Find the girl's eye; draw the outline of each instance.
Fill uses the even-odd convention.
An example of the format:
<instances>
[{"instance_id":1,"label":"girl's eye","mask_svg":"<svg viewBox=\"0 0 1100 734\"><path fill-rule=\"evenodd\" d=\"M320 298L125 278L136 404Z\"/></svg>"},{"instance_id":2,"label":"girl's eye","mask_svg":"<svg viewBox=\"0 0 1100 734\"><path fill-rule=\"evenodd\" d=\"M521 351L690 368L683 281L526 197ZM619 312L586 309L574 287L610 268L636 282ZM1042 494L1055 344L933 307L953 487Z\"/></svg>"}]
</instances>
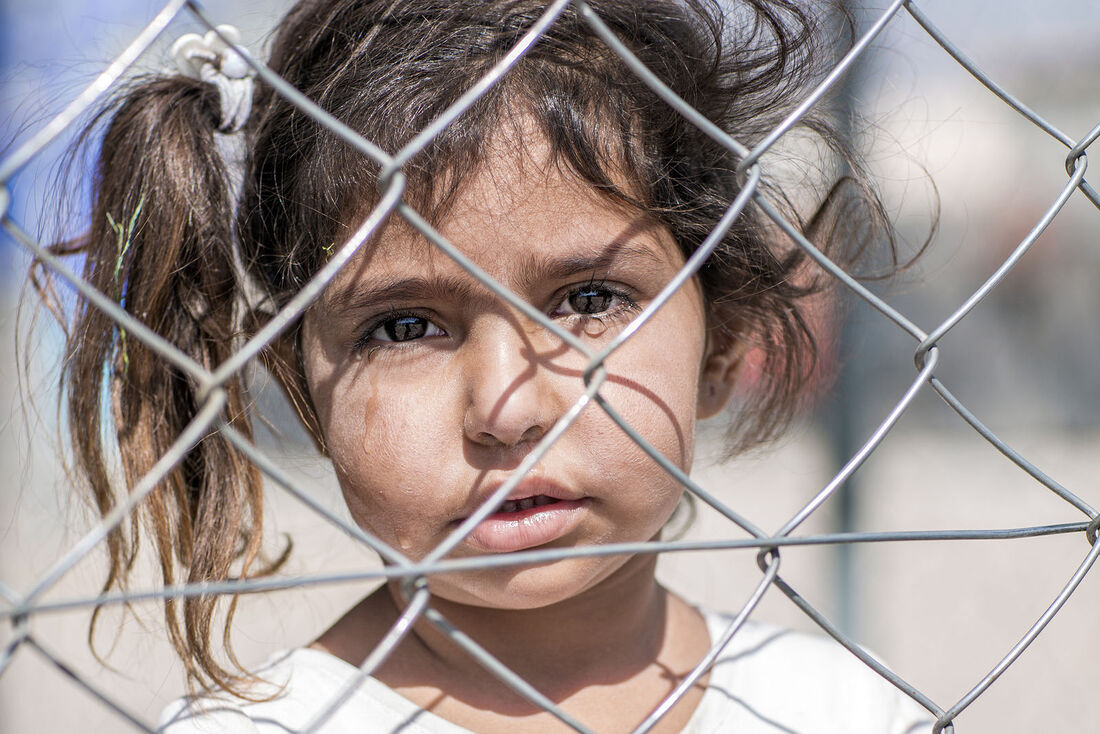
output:
<instances>
[{"instance_id":1,"label":"girl's eye","mask_svg":"<svg viewBox=\"0 0 1100 734\"><path fill-rule=\"evenodd\" d=\"M610 308L614 299L614 294L604 289L594 288L586 288L569 295L566 301L572 312L582 314L593 314L605 312Z\"/></svg>"},{"instance_id":2,"label":"girl's eye","mask_svg":"<svg viewBox=\"0 0 1100 734\"><path fill-rule=\"evenodd\" d=\"M445 335L444 331L426 317L408 314L400 315L401 314L388 317L376 325L367 335L367 340L381 342L406 342L428 337Z\"/></svg>"},{"instance_id":3,"label":"girl's eye","mask_svg":"<svg viewBox=\"0 0 1100 734\"><path fill-rule=\"evenodd\" d=\"M571 291L558 308L558 312L564 314L575 314L585 316L601 315L618 309L631 303L626 296L607 286L598 284L590 284Z\"/></svg>"}]
</instances>

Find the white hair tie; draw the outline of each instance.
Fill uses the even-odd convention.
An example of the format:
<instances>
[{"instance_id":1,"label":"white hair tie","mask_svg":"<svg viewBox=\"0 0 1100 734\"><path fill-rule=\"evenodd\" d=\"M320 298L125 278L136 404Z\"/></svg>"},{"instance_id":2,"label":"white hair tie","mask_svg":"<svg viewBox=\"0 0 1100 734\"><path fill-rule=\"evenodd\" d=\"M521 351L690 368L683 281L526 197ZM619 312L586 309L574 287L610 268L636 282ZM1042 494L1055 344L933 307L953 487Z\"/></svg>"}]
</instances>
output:
<instances>
[{"instance_id":1,"label":"white hair tie","mask_svg":"<svg viewBox=\"0 0 1100 734\"><path fill-rule=\"evenodd\" d=\"M239 45L240 33L236 27L229 25L218 25L217 30L229 43L212 30L203 36L194 33L181 36L172 46L171 53L181 74L211 84L218 89L221 115L218 131L232 134L242 128L250 115L252 103L254 71L245 60L246 51Z\"/></svg>"},{"instance_id":2,"label":"white hair tie","mask_svg":"<svg viewBox=\"0 0 1100 734\"><path fill-rule=\"evenodd\" d=\"M203 36L194 33L181 36L172 46L171 53L181 74L213 85L218 89L221 117L214 139L225 168L228 191L235 215L239 205L247 157L247 142L243 134L237 134L245 125L251 112L255 72L245 60L246 51L239 44L240 34L236 26L220 25L216 29L226 40L211 30ZM275 300L251 273L244 260L235 231L232 240L232 264L238 284L238 296L233 316L237 331L243 333L242 326L248 311L271 315L277 312Z\"/></svg>"}]
</instances>

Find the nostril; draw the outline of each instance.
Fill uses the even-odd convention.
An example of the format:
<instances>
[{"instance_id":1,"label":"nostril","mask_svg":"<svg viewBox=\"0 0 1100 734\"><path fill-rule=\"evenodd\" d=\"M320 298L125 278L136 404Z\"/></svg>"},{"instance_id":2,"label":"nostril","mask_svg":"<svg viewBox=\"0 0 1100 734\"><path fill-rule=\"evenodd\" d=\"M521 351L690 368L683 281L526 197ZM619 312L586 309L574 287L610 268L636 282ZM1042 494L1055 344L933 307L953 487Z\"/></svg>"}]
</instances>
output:
<instances>
[{"instance_id":1,"label":"nostril","mask_svg":"<svg viewBox=\"0 0 1100 734\"><path fill-rule=\"evenodd\" d=\"M534 443L540 440L545 435L546 431L541 425L531 425L524 433L521 437L520 443Z\"/></svg>"},{"instance_id":2,"label":"nostril","mask_svg":"<svg viewBox=\"0 0 1100 734\"><path fill-rule=\"evenodd\" d=\"M519 435L502 429L492 430L485 430L467 433L475 442L487 446L503 446L510 447L537 443L546 433L546 429L539 425L531 425Z\"/></svg>"}]
</instances>

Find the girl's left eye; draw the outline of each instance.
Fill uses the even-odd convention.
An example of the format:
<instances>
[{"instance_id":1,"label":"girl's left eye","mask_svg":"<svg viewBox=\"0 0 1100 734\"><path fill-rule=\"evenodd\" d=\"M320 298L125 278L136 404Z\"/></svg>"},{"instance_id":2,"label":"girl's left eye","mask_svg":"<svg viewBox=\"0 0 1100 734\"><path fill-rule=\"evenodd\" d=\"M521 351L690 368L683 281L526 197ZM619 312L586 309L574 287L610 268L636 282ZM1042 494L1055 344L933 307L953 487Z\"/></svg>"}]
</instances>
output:
<instances>
[{"instance_id":1,"label":"girl's left eye","mask_svg":"<svg viewBox=\"0 0 1100 734\"><path fill-rule=\"evenodd\" d=\"M557 307L556 312L560 314L575 314L583 316L597 316L631 305L630 299L624 294L603 284L589 284L571 291Z\"/></svg>"}]
</instances>

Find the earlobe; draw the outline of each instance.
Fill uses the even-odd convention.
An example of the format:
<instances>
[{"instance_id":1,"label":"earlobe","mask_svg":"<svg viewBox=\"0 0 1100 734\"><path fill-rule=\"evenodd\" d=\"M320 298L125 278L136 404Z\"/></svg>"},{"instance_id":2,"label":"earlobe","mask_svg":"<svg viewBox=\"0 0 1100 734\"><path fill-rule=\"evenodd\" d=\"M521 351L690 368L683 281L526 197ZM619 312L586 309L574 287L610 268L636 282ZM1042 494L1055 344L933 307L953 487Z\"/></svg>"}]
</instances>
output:
<instances>
[{"instance_id":1,"label":"earlobe","mask_svg":"<svg viewBox=\"0 0 1100 734\"><path fill-rule=\"evenodd\" d=\"M731 339L723 345L712 347L705 358L701 369L697 410L697 419L702 420L715 416L725 408L731 398L734 384L737 378L745 350L744 345L739 341Z\"/></svg>"}]
</instances>

